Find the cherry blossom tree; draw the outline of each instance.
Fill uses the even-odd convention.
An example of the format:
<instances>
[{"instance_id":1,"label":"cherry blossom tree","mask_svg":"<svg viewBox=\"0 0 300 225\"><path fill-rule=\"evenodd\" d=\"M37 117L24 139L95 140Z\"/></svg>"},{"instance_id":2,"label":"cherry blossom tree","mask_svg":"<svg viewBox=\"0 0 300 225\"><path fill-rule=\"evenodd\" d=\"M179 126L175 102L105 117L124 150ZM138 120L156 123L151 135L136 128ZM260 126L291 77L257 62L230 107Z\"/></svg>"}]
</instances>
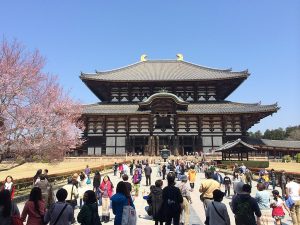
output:
<instances>
[{"instance_id":1,"label":"cherry blossom tree","mask_svg":"<svg viewBox=\"0 0 300 225\"><path fill-rule=\"evenodd\" d=\"M4 40L0 45L0 144L1 156L6 156L23 157L27 160L32 160L34 155L47 160L62 159L67 151L71 151L82 143L80 135L83 128L83 124L80 120L82 107L79 103L72 100L59 84L56 77L50 75L43 72L45 61L38 51L28 52L17 42L10 43Z\"/></svg>"}]
</instances>

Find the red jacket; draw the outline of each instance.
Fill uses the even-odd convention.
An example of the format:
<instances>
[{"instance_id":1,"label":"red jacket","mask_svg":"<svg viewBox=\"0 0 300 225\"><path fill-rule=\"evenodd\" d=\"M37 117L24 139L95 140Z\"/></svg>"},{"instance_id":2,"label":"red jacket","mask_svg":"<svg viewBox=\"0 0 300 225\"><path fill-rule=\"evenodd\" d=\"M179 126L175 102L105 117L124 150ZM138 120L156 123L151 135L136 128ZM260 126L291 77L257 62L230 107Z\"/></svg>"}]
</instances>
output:
<instances>
[{"instance_id":1,"label":"red jacket","mask_svg":"<svg viewBox=\"0 0 300 225\"><path fill-rule=\"evenodd\" d=\"M111 198L111 197L113 193L113 187L111 181L110 182L109 180L105 183L103 180L100 186L101 193L102 192L103 192L105 188L105 185L107 185L107 190L109 198Z\"/></svg>"},{"instance_id":2,"label":"red jacket","mask_svg":"<svg viewBox=\"0 0 300 225\"><path fill-rule=\"evenodd\" d=\"M13 183L11 189L12 190L9 190L11 194L11 200L15 199L14 198L15 191L15 187ZM1 186L1 191L5 189L5 185L6 181L4 181L2 187Z\"/></svg>"}]
</instances>

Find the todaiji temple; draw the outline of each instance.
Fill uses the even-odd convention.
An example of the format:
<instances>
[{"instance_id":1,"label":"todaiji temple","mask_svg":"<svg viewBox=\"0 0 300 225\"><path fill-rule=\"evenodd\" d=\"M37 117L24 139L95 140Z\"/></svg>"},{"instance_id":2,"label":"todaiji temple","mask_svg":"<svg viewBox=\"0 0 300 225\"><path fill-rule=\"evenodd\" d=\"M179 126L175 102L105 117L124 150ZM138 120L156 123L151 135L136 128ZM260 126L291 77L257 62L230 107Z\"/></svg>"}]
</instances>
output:
<instances>
[{"instance_id":1,"label":"todaiji temple","mask_svg":"<svg viewBox=\"0 0 300 225\"><path fill-rule=\"evenodd\" d=\"M269 105L253 104L233 102L226 100L230 94L236 90L250 75L247 70L236 72L229 69L218 69L206 67L184 61L182 54L177 54L177 60L147 60L146 54L142 56L140 62L110 71L90 73L81 73L80 78L99 99L99 103L85 105L82 117L85 122L86 128L83 135L86 140L79 154L90 155L123 155L128 154L159 155L160 150L166 147L175 155L192 154L196 152L208 152L219 147L225 143L239 139L247 139L247 130L262 119L278 111L279 107L275 104Z\"/></svg>"}]
</instances>

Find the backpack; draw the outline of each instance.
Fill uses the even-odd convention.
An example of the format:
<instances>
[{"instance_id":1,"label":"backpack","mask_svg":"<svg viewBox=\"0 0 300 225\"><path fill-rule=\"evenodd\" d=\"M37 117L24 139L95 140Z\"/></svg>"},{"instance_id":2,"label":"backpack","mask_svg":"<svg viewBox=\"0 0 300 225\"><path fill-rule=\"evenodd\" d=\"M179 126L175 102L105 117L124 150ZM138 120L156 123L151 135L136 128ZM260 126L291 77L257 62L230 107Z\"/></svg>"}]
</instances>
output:
<instances>
[{"instance_id":1,"label":"backpack","mask_svg":"<svg viewBox=\"0 0 300 225\"><path fill-rule=\"evenodd\" d=\"M91 180L88 176L86 183L87 185L91 184Z\"/></svg>"},{"instance_id":2,"label":"backpack","mask_svg":"<svg viewBox=\"0 0 300 225\"><path fill-rule=\"evenodd\" d=\"M246 224L256 224L251 222L254 218L252 206L250 201L248 200L243 200L239 199L237 202L237 207L235 215L237 220L240 221L240 220L249 222Z\"/></svg>"}]
</instances>

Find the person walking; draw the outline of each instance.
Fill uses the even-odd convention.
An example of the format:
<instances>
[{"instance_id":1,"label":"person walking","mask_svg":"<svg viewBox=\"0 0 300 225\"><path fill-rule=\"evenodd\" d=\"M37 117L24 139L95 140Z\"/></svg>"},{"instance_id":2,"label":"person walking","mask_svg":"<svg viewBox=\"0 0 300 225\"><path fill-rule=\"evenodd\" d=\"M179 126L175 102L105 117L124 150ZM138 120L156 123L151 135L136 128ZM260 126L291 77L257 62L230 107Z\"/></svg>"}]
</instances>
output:
<instances>
[{"instance_id":1,"label":"person walking","mask_svg":"<svg viewBox=\"0 0 300 225\"><path fill-rule=\"evenodd\" d=\"M290 214L290 210L289 209L286 205L284 201L282 199L277 190L273 190L272 192L273 196L273 200L271 201L272 215L272 216L275 220L276 225L281 225L281 221L285 216L285 214L283 209L284 207L289 214Z\"/></svg>"},{"instance_id":2,"label":"person walking","mask_svg":"<svg viewBox=\"0 0 300 225\"><path fill-rule=\"evenodd\" d=\"M205 178L207 178L203 180L200 185L199 192L201 193L200 198L203 203L204 207L205 211L206 210L208 203L213 201L213 191L217 189L220 189L220 183L213 179L212 177L212 173L208 171L205 172Z\"/></svg>"},{"instance_id":3,"label":"person walking","mask_svg":"<svg viewBox=\"0 0 300 225\"><path fill-rule=\"evenodd\" d=\"M272 217L272 211L270 207L270 195L268 191L267 192L266 187L264 183L258 183L257 186L257 190L255 197L256 200L260 209L262 215L261 216L260 221L262 225L273 225L274 223L274 221Z\"/></svg>"},{"instance_id":4,"label":"person walking","mask_svg":"<svg viewBox=\"0 0 300 225\"><path fill-rule=\"evenodd\" d=\"M286 185L286 198L292 197L291 198L294 203L290 209L293 225L299 225L300 223L300 186L297 182L296 184L294 177L290 176L287 178L288 182Z\"/></svg>"},{"instance_id":5,"label":"person walking","mask_svg":"<svg viewBox=\"0 0 300 225\"><path fill-rule=\"evenodd\" d=\"M131 162L129 167L130 169L130 176L134 175L133 174L134 164L135 163Z\"/></svg>"},{"instance_id":6,"label":"person walking","mask_svg":"<svg viewBox=\"0 0 300 225\"><path fill-rule=\"evenodd\" d=\"M117 175L118 165L115 161L113 168L114 176L116 176Z\"/></svg>"},{"instance_id":7,"label":"person walking","mask_svg":"<svg viewBox=\"0 0 300 225\"><path fill-rule=\"evenodd\" d=\"M162 166L162 179L165 180L166 172L166 166L164 163Z\"/></svg>"},{"instance_id":8,"label":"person walking","mask_svg":"<svg viewBox=\"0 0 300 225\"><path fill-rule=\"evenodd\" d=\"M84 204L79 213L77 217L77 221L82 225L101 225L100 218L98 212L98 208L96 196L94 191L90 190L88 190L84 193L83 202L84 200Z\"/></svg>"},{"instance_id":9,"label":"person walking","mask_svg":"<svg viewBox=\"0 0 300 225\"><path fill-rule=\"evenodd\" d=\"M109 210L110 206L110 199L112 196L114 186L113 185L109 177L110 176L106 176L108 175L104 176L103 180L100 186L100 190L102 198L102 218L101 220L106 223L107 222L109 222L110 214Z\"/></svg>"},{"instance_id":10,"label":"person walking","mask_svg":"<svg viewBox=\"0 0 300 225\"><path fill-rule=\"evenodd\" d=\"M127 176L129 175L125 174L122 176L122 179L126 185L129 192L130 194L132 191L132 187L131 183L128 182L129 177Z\"/></svg>"},{"instance_id":11,"label":"person walking","mask_svg":"<svg viewBox=\"0 0 300 225\"><path fill-rule=\"evenodd\" d=\"M163 225L163 221L162 206L163 202L162 195L162 189L163 181L161 180L157 180L155 183L155 187L153 188L148 196L147 203L148 201L149 206L148 213L152 215L154 222L155 220L155 225L159 225L157 224Z\"/></svg>"},{"instance_id":12,"label":"person walking","mask_svg":"<svg viewBox=\"0 0 300 225\"><path fill-rule=\"evenodd\" d=\"M80 180L79 181L78 186L79 202L79 207L81 210L83 202L83 198L84 194L88 189L87 179L84 173L83 173L79 175Z\"/></svg>"},{"instance_id":13,"label":"person walking","mask_svg":"<svg viewBox=\"0 0 300 225\"><path fill-rule=\"evenodd\" d=\"M34 186L40 188L42 192L42 197L45 204L45 207L47 208L51 207L49 206L54 203L54 199L52 190L48 181L44 176L43 173L38 180L36 182Z\"/></svg>"},{"instance_id":14,"label":"person walking","mask_svg":"<svg viewBox=\"0 0 300 225\"><path fill-rule=\"evenodd\" d=\"M20 213L18 208L16 204L12 201L10 191L6 189L0 191L0 224L3 225L11 225L12 223L12 217L20 218Z\"/></svg>"},{"instance_id":15,"label":"person walking","mask_svg":"<svg viewBox=\"0 0 300 225\"><path fill-rule=\"evenodd\" d=\"M230 225L230 220L227 209L226 205L223 203L222 202L223 198L225 194L221 191L217 189L213 191L213 200L212 202L208 204L206 211L206 219L205 224L220 225Z\"/></svg>"},{"instance_id":16,"label":"person walking","mask_svg":"<svg viewBox=\"0 0 300 225\"><path fill-rule=\"evenodd\" d=\"M245 183L250 185L252 188L252 184L253 176L251 170L250 171L247 167L246 169L245 176Z\"/></svg>"},{"instance_id":17,"label":"person walking","mask_svg":"<svg viewBox=\"0 0 300 225\"><path fill-rule=\"evenodd\" d=\"M123 208L128 205L132 206L134 209L135 207L127 187L125 183L122 181L120 181L117 185L116 190L116 194L111 197L112 205L112 209L114 216L115 214L114 225L121 225L122 223Z\"/></svg>"},{"instance_id":18,"label":"person walking","mask_svg":"<svg viewBox=\"0 0 300 225\"><path fill-rule=\"evenodd\" d=\"M164 217L166 222L165 224L167 225L171 225L173 219L173 224L175 225L179 225L180 215L182 207L183 202L183 198L179 189L179 188L175 187L175 174L174 172L170 172L167 176L168 185L163 190L162 196L163 200L163 209Z\"/></svg>"},{"instance_id":19,"label":"person walking","mask_svg":"<svg viewBox=\"0 0 300 225\"><path fill-rule=\"evenodd\" d=\"M227 195L228 198L230 195L231 184L231 180L229 176L227 175L226 174L223 180L223 182L225 189L225 196Z\"/></svg>"},{"instance_id":20,"label":"person walking","mask_svg":"<svg viewBox=\"0 0 300 225\"><path fill-rule=\"evenodd\" d=\"M182 175L181 178L181 182L178 186L179 189L183 198L182 211L181 209L180 219L180 223L185 225L189 225L190 213L190 204L192 203L190 193L193 190L187 185L187 181L188 179L186 175Z\"/></svg>"},{"instance_id":21,"label":"person walking","mask_svg":"<svg viewBox=\"0 0 300 225\"><path fill-rule=\"evenodd\" d=\"M146 179L146 186L150 186L151 184L151 179L152 169L149 165L148 163L147 163L144 169L144 171Z\"/></svg>"},{"instance_id":22,"label":"person walking","mask_svg":"<svg viewBox=\"0 0 300 225\"><path fill-rule=\"evenodd\" d=\"M33 184L34 186L36 182L40 180L40 176L42 175L42 169L41 169L37 170L37 171L33 178Z\"/></svg>"},{"instance_id":23,"label":"person walking","mask_svg":"<svg viewBox=\"0 0 300 225\"><path fill-rule=\"evenodd\" d=\"M285 196L286 194L286 190L287 178L284 170L282 170L281 175L279 177L279 184L281 188L282 192L282 196Z\"/></svg>"},{"instance_id":24,"label":"person walking","mask_svg":"<svg viewBox=\"0 0 300 225\"><path fill-rule=\"evenodd\" d=\"M235 220L236 224L241 225L261 225L260 221L261 213L260 209L256 200L256 199L250 196L251 190L251 186L247 184L244 184L242 188L242 192L234 196L232 200L232 211L235 215Z\"/></svg>"},{"instance_id":25,"label":"person walking","mask_svg":"<svg viewBox=\"0 0 300 225\"><path fill-rule=\"evenodd\" d=\"M275 190L276 186L276 175L274 169L271 169L270 173L269 174L269 179L271 183L273 190Z\"/></svg>"},{"instance_id":26,"label":"person walking","mask_svg":"<svg viewBox=\"0 0 300 225\"><path fill-rule=\"evenodd\" d=\"M15 187L12 176L8 175L10 176L7 176L3 183L2 188L1 186L1 190L7 190L9 191L11 196L11 200L13 200L14 199Z\"/></svg>"},{"instance_id":27,"label":"person walking","mask_svg":"<svg viewBox=\"0 0 300 225\"><path fill-rule=\"evenodd\" d=\"M196 180L197 171L196 173L195 167L193 164L188 172L188 178L190 185L191 189L194 189L194 185Z\"/></svg>"},{"instance_id":28,"label":"person walking","mask_svg":"<svg viewBox=\"0 0 300 225\"><path fill-rule=\"evenodd\" d=\"M91 173L91 168L90 170L89 165L86 165L86 167L84 171L85 175L89 178Z\"/></svg>"},{"instance_id":29,"label":"person walking","mask_svg":"<svg viewBox=\"0 0 300 225\"><path fill-rule=\"evenodd\" d=\"M136 169L132 178L133 186L135 192L135 196L138 197L139 193L139 189L141 180L141 174L140 174L138 169Z\"/></svg>"},{"instance_id":30,"label":"person walking","mask_svg":"<svg viewBox=\"0 0 300 225\"><path fill-rule=\"evenodd\" d=\"M93 190L96 194L96 197L98 201L98 206L101 206L102 204L102 199L100 190L101 176L100 172L97 170L95 173L93 180Z\"/></svg>"},{"instance_id":31,"label":"person walking","mask_svg":"<svg viewBox=\"0 0 300 225\"><path fill-rule=\"evenodd\" d=\"M47 224L50 222L50 225L71 225L74 215L73 209L72 206L66 203L65 200L68 194L66 190L62 188L58 190L56 194L57 202L51 205L50 209L46 212L44 219L44 223Z\"/></svg>"},{"instance_id":32,"label":"person walking","mask_svg":"<svg viewBox=\"0 0 300 225\"><path fill-rule=\"evenodd\" d=\"M76 187L77 181L74 179L77 178L73 176L72 179L70 176L68 179L68 184L63 186L63 190L64 188L67 192L68 193L66 198L66 202L72 206L73 211L74 211L76 206L77 206L77 200L79 196L78 190L77 185ZM72 223L75 223L75 217L73 217L73 219Z\"/></svg>"},{"instance_id":33,"label":"person walking","mask_svg":"<svg viewBox=\"0 0 300 225\"><path fill-rule=\"evenodd\" d=\"M45 209L45 204L42 198L42 192L40 188L38 187L33 187L31 191L29 196L29 200L26 202L23 210L21 216L22 221L25 222L27 217L28 217L26 225L39 225L43 224L43 220L45 213L46 207Z\"/></svg>"},{"instance_id":34,"label":"person walking","mask_svg":"<svg viewBox=\"0 0 300 225\"><path fill-rule=\"evenodd\" d=\"M223 183L223 178L221 174L220 175L220 171L217 167L214 172L213 179L215 180L221 184Z\"/></svg>"}]
</instances>

